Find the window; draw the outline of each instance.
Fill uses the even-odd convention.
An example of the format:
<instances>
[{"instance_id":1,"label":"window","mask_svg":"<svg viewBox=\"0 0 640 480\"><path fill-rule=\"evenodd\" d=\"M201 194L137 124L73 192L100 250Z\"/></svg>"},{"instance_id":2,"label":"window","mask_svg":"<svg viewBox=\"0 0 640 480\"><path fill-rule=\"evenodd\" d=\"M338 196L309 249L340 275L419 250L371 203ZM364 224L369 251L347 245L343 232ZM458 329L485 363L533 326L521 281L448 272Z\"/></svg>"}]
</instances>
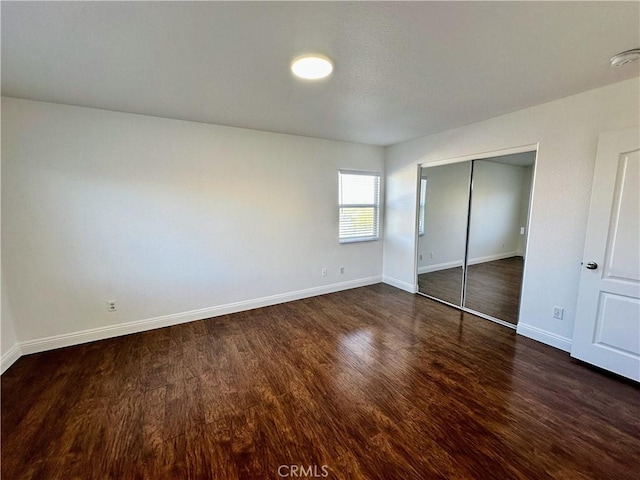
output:
<instances>
[{"instance_id":1,"label":"window","mask_svg":"<svg viewBox=\"0 0 640 480\"><path fill-rule=\"evenodd\" d=\"M380 177L379 173L340 170L339 175L339 239L341 243L375 240L379 239Z\"/></svg>"},{"instance_id":2,"label":"window","mask_svg":"<svg viewBox=\"0 0 640 480\"><path fill-rule=\"evenodd\" d=\"M421 236L425 234L425 218L426 198L427 178L421 178L420 183L419 213L419 225L418 223L419 235Z\"/></svg>"}]
</instances>

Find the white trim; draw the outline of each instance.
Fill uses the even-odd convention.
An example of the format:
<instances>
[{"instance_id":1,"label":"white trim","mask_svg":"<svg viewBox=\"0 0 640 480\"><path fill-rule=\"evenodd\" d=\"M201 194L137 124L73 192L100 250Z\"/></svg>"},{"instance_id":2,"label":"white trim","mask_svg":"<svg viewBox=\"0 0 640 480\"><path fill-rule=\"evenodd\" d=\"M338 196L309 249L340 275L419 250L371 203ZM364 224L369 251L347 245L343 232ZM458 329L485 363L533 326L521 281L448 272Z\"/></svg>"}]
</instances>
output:
<instances>
[{"instance_id":1,"label":"white trim","mask_svg":"<svg viewBox=\"0 0 640 480\"><path fill-rule=\"evenodd\" d=\"M431 265L419 267L418 270L418 274L422 274L427 273L458 267L462 267L463 263L460 259L460 261L454 261Z\"/></svg>"},{"instance_id":2,"label":"white trim","mask_svg":"<svg viewBox=\"0 0 640 480\"><path fill-rule=\"evenodd\" d=\"M520 322L517 326L516 333L553 347L557 348L566 352L570 352L572 345L572 339L550 332L528 324L524 324Z\"/></svg>"},{"instance_id":3,"label":"white trim","mask_svg":"<svg viewBox=\"0 0 640 480\"><path fill-rule=\"evenodd\" d=\"M19 343L12 346L0 359L0 374L4 373L6 370L22 356L21 348Z\"/></svg>"},{"instance_id":4,"label":"white trim","mask_svg":"<svg viewBox=\"0 0 640 480\"><path fill-rule=\"evenodd\" d=\"M415 293L418 292L418 269L419 247L418 222L419 202L420 184L422 176L421 169L421 165L417 163L417 186L416 184L417 193L414 206L415 210L415 217L413 237L414 243L414 255L412 265L413 269L412 276L415 282ZM384 273L384 265L383 268L383 283L385 278Z\"/></svg>"},{"instance_id":5,"label":"white trim","mask_svg":"<svg viewBox=\"0 0 640 480\"><path fill-rule=\"evenodd\" d=\"M206 308L113 325L31 340L20 343L21 354L29 354L115 337L209 318L287 302L379 283L381 282L381 276L374 276L365 278L322 286L249 300L237 302Z\"/></svg>"},{"instance_id":6,"label":"white trim","mask_svg":"<svg viewBox=\"0 0 640 480\"><path fill-rule=\"evenodd\" d=\"M339 173L351 175L375 176L381 177L382 173L378 171L355 170L344 169L339 169Z\"/></svg>"},{"instance_id":7,"label":"white trim","mask_svg":"<svg viewBox=\"0 0 640 480\"><path fill-rule=\"evenodd\" d=\"M478 160L521 153L531 152L535 151L536 155L539 148L539 143L507 148L479 153L465 155L433 161L428 161L424 158L420 159L418 162L420 166L425 167L438 166L469 161Z\"/></svg>"},{"instance_id":8,"label":"white trim","mask_svg":"<svg viewBox=\"0 0 640 480\"><path fill-rule=\"evenodd\" d=\"M382 282L410 293L417 293L417 285L411 284L389 276L383 274L382 278Z\"/></svg>"},{"instance_id":9,"label":"white trim","mask_svg":"<svg viewBox=\"0 0 640 480\"><path fill-rule=\"evenodd\" d=\"M516 331L517 326L514 324L483 313L464 307L457 307L464 311L472 314L476 316L493 322L511 329Z\"/></svg>"},{"instance_id":10,"label":"white trim","mask_svg":"<svg viewBox=\"0 0 640 480\"><path fill-rule=\"evenodd\" d=\"M456 267L461 267L463 264L462 260L455 261L426 266L418 267L418 273L420 274L433 272ZM509 253L504 253L475 258L468 261L468 264L471 265L504 259L516 256L524 256L518 252L507 252Z\"/></svg>"},{"instance_id":11,"label":"white trim","mask_svg":"<svg viewBox=\"0 0 640 480\"><path fill-rule=\"evenodd\" d=\"M523 256L518 254L518 252L509 252L507 253L495 254L482 257L478 257L468 260L468 265L473 265L493 261L509 258L516 256Z\"/></svg>"}]
</instances>

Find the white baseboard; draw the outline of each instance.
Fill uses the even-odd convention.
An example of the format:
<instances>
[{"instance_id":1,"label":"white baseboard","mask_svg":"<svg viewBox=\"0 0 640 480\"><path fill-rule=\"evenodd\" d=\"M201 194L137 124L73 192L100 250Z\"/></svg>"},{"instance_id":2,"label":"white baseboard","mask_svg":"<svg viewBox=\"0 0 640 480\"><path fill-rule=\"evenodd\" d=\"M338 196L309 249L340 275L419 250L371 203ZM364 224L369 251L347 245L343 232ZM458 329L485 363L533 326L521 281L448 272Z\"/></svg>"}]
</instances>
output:
<instances>
[{"instance_id":1,"label":"white baseboard","mask_svg":"<svg viewBox=\"0 0 640 480\"><path fill-rule=\"evenodd\" d=\"M30 354L115 337L189 322L263 307L364 286L380 283L382 279L381 275L348 281L270 296L185 312L146 319L120 324L112 325L31 340L19 343L19 351L23 354ZM2 360L4 366L4 356Z\"/></svg>"},{"instance_id":2,"label":"white baseboard","mask_svg":"<svg viewBox=\"0 0 640 480\"><path fill-rule=\"evenodd\" d=\"M571 352L572 343L572 339L526 324L519 322L516 331L519 334L532 339L567 352Z\"/></svg>"},{"instance_id":3,"label":"white baseboard","mask_svg":"<svg viewBox=\"0 0 640 480\"><path fill-rule=\"evenodd\" d=\"M446 262L437 264L419 267L417 272L420 274L428 273L463 266L463 260L458 260L456 261ZM516 256L522 256L522 254L518 252L509 252L507 253L503 253L469 259L469 265L473 265L498 260L509 258Z\"/></svg>"},{"instance_id":4,"label":"white baseboard","mask_svg":"<svg viewBox=\"0 0 640 480\"><path fill-rule=\"evenodd\" d=\"M509 252L505 253L502 253L469 259L468 263L471 265L493 261L509 258L516 256L522 256L517 252Z\"/></svg>"},{"instance_id":5,"label":"white baseboard","mask_svg":"<svg viewBox=\"0 0 640 480\"><path fill-rule=\"evenodd\" d=\"M453 262L448 262L437 264L427 266L423 266L418 268L418 274L430 273L433 272L453 268L458 267L462 267L463 263L462 261L451 261Z\"/></svg>"},{"instance_id":6,"label":"white baseboard","mask_svg":"<svg viewBox=\"0 0 640 480\"><path fill-rule=\"evenodd\" d=\"M411 284L407 282L402 281L390 276L383 275L382 280L383 283L390 285L410 293L417 293L417 285Z\"/></svg>"},{"instance_id":7,"label":"white baseboard","mask_svg":"<svg viewBox=\"0 0 640 480\"><path fill-rule=\"evenodd\" d=\"M145 331L238 312L350 289L374 284L382 282L411 293L416 293L416 286L389 276L375 276L366 278L317 287L213 307L157 317L115 325L111 325L82 331L25 341L15 345L0 358L0 374L4 372L23 355L29 354ZM538 328L527 324L519 323L517 327L517 333L524 336L565 351L570 352L572 343L571 339Z\"/></svg>"},{"instance_id":8,"label":"white baseboard","mask_svg":"<svg viewBox=\"0 0 640 480\"><path fill-rule=\"evenodd\" d=\"M4 373L8 368L20 358L22 354L20 344L15 344L1 357L0 362L0 374Z\"/></svg>"}]
</instances>

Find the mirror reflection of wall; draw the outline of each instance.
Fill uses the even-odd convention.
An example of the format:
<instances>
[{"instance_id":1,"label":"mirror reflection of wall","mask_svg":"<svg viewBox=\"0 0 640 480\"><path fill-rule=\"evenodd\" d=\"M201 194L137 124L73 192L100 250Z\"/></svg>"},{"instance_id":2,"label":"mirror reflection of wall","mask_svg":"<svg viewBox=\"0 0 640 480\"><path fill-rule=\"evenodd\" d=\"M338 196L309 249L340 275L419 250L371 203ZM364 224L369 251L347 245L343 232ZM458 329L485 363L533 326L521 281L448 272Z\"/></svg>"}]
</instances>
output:
<instances>
[{"instance_id":1,"label":"mirror reflection of wall","mask_svg":"<svg viewBox=\"0 0 640 480\"><path fill-rule=\"evenodd\" d=\"M535 151L527 153L474 161L473 174L473 184L469 228L468 262L464 307L513 324L518 322L518 317L524 260L532 173Z\"/></svg>"},{"instance_id":2,"label":"mirror reflection of wall","mask_svg":"<svg viewBox=\"0 0 640 480\"><path fill-rule=\"evenodd\" d=\"M418 288L420 292L458 306L462 306L463 267L465 253L469 198L469 187L471 162L462 162L448 165L421 168L420 195L418 221Z\"/></svg>"},{"instance_id":3,"label":"mirror reflection of wall","mask_svg":"<svg viewBox=\"0 0 640 480\"><path fill-rule=\"evenodd\" d=\"M433 167L423 166L420 171L418 226L418 291L441 301L511 324L516 324L518 319L532 180L536 151ZM470 196L470 181L473 185Z\"/></svg>"}]
</instances>

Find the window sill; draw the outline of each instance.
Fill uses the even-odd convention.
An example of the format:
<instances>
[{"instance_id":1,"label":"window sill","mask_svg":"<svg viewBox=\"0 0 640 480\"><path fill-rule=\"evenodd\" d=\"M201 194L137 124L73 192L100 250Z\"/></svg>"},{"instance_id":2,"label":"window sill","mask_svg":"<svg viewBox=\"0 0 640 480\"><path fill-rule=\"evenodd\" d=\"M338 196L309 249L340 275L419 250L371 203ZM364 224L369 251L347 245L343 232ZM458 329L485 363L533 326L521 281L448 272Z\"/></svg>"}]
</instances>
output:
<instances>
[{"instance_id":1,"label":"window sill","mask_svg":"<svg viewBox=\"0 0 640 480\"><path fill-rule=\"evenodd\" d=\"M340 239L339 242L340 244L357 243L364 242L368 242L375 241L379 240L379 237L362 237L364 238L360 238Z\"/></svg>"}]
</instances>

